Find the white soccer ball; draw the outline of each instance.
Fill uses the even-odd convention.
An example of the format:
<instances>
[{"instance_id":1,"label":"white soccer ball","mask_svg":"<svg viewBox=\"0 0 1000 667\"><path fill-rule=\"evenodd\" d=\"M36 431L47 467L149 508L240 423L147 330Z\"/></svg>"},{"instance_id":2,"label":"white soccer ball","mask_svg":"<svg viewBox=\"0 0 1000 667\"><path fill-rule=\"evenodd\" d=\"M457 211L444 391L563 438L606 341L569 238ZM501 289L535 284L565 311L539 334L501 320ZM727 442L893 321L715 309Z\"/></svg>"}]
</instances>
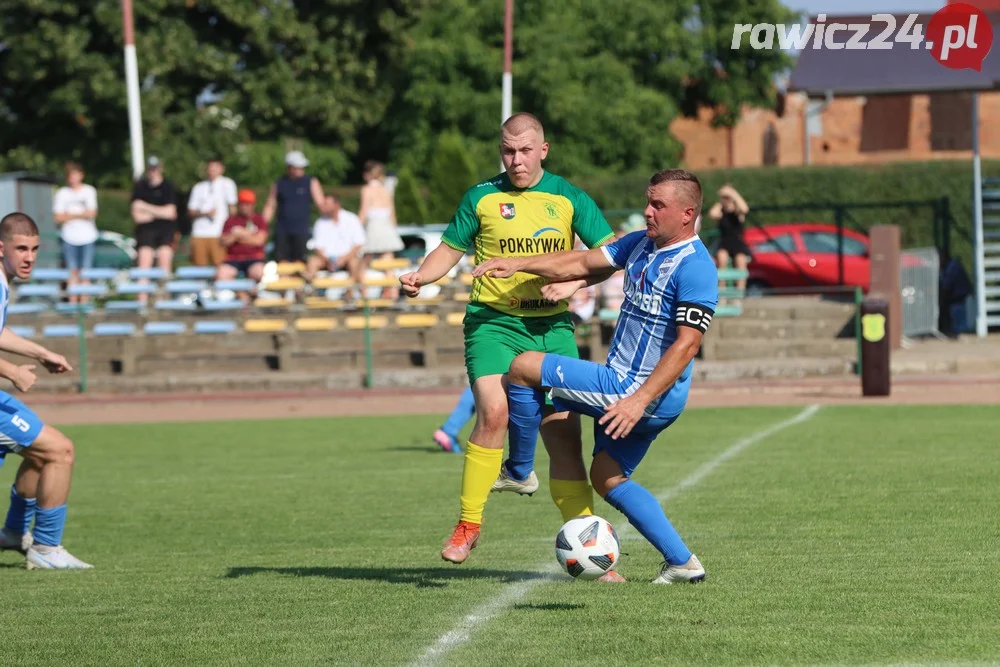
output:
<instances>
[{"instance_id":1,"label":"white soccer ball","mask_svg":"<svg viewBox=\"0 0 1000 667\"><path fill-rule=\"evenodd\" d=\"M556 558L565 571L575 578L587 580L597 579L616 565L620 555L620 546L618 536L609 522L597 516L589 515L574 518L565 523L559 531L556 538Z\"/></svg>"}]
</instances>

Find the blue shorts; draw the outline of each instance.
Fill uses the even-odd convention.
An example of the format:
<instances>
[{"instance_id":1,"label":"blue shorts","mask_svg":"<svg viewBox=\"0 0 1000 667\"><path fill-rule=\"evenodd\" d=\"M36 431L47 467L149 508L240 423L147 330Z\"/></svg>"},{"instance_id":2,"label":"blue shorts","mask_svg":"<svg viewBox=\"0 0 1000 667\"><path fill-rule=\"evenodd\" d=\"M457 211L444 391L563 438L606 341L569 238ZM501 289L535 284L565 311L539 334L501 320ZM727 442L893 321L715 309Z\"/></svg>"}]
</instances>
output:
<instances>
[{"instance_id":1,"label":"blue shorts","mask_svg":"<svg viewBox=\"0 0 1000 667\"><path fill-rule=\"evenodd\" d=\"M63 241L62 246L65 264L67 269L72 270L78 270L89 269L93 267L96 243L80 245L74 245Z\"/></svg>"},{"instance_id":2,"label":"blue shorts","mask_svg":"<svg viewBox=\"0 0 1000 667\"><path fill-rule=\"evenodd\" d=\"M0 467L7 453L18 452L34 443L40 434L44 425L35 413L17 399L5 392L0 392Z\"/></svg>"},{"instance_id":3,"label":"blue shorts","mask_svg":"<svg viewBox=\"0 0 1000 667\"><path fill-rule=\"evenodd\" d=\"M615 371L602 364L554 354L545 354L542 366L542 386L550 389L549 394L556 411L569 411L594 417L594 455L605 450L620 466L624 474L630 477L645 455L654 439L676 420L684 406L678 406L674 415L667 405L658 406L658 415L643 417L626 437L615 440L605 433L606 425L599 424L598 419L604 415L607 407L628 395L627 390L634 382L630 379L623 382Z\"/></svg>"}]
</instances>

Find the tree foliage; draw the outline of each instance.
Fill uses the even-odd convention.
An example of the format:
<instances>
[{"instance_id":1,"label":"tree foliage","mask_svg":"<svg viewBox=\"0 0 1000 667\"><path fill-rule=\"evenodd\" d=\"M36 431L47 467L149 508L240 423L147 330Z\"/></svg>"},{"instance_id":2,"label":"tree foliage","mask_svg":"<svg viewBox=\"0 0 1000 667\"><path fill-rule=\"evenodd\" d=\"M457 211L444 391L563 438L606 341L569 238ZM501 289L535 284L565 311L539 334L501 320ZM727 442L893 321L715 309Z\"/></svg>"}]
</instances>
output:
<instances>
[{"instance_id":1,"label":"tree foliage","mask_svg":"<svg viewBox=\"0 0 1000 667\"><path fill-rule=\"evenodd\" d=\"M236 170L255 180L281 171L280 154L298 141L319 155L330 178L357 177L358 165L371 157L409 168L418 179L429 180L439 138L450 131L462 136L476 181L497 172L503 42L503 0L145 0L135 3L136 38L142 94L142 115L147 152L159 152L180 184L192 183L206 153L223 152ZM680 148L667 129L674 116L711 104L720 123L732 123L742 103L771 104L773 75L788 64L781 53L730 49L733 23L787 21L791 17L778 0L633 0L625 4L584 0L517 0L515 16L514 109L534 112L543 119L552 148L547 166L570 177L649 170L677 162ZM120 0L5 0L0 32L0 167L53 171L62 160L79 159L99 185L127 185L130 170Z\"/></svg>"}]
</instances>

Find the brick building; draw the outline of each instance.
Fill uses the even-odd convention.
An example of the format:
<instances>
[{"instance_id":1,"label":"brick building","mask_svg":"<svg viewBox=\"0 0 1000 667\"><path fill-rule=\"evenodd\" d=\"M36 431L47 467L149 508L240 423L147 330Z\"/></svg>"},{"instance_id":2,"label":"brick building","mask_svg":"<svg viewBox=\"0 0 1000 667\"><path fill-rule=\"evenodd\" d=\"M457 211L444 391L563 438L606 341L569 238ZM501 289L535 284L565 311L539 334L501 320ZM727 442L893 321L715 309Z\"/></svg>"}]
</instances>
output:
<instances>
[{"instance_id":1,"label":"brick building","mask_svg":"<svg viewBox=\"0 0 1000 667\"><path fill-rule=\"evenodd\" d=\"M810 100L803 92L783 95L776 111L746 107L734 128L712 128L712 110L702 109L697 118L675 118L670 131L684 145L684 165L690 168L856 164L912 160L947 159L970 159L972 146L971 113L974 96L968 90L991 88L1000 77L1000 49L994 47L983 63L983 72L949 69L937 64L926 50L911 51L906 44L890 50L855 51L806 48L801 52L791 78L793 83L817 78L837 81L838 96ZM1000 157L1000 92L986 91L979 94L981 152L984 158ZM930 94L884 94L884 88L872 88L871 78L896 81L906 89L910 76L934 83L927 88L941 91ZM1000 39L1000 0L966 0L987 12L996 39ZM871 23L871 17L828 17L826 23ZM857 91L878 91L878 95L850 94L852 87ZM925 34L930 14L919 17ZM906 15L897 15L897 25L902 25Z\"/></svg>"}]
</instances>

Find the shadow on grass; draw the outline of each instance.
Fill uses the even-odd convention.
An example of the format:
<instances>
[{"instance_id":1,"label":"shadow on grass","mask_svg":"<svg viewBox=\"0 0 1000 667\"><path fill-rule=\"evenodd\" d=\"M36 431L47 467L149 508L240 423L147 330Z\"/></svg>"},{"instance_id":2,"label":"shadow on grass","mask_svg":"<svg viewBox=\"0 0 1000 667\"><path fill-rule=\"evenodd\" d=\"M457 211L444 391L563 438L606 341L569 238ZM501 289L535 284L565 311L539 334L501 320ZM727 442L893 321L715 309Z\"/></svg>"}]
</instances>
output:
<instances>
[{"instance_id":1,"label":"shadow on grass","mask_svg":"<svg viewBox=\"0 0 1000 667\"><path fill-rule=\"evenodd\" d=\"M540 579L557 579L552 574L524 571L509 571L478 569L464 569L443 567L429 568L366 568L344 567L234 567L223 577L233 579L260 574L275 574L302 577L316 577L341 580L358 580L379 581L388 583L413 585L419 588L438 588L446 586L452 581L493 579L501 583L510 583Z\"/></svg>"}]
</instances>

